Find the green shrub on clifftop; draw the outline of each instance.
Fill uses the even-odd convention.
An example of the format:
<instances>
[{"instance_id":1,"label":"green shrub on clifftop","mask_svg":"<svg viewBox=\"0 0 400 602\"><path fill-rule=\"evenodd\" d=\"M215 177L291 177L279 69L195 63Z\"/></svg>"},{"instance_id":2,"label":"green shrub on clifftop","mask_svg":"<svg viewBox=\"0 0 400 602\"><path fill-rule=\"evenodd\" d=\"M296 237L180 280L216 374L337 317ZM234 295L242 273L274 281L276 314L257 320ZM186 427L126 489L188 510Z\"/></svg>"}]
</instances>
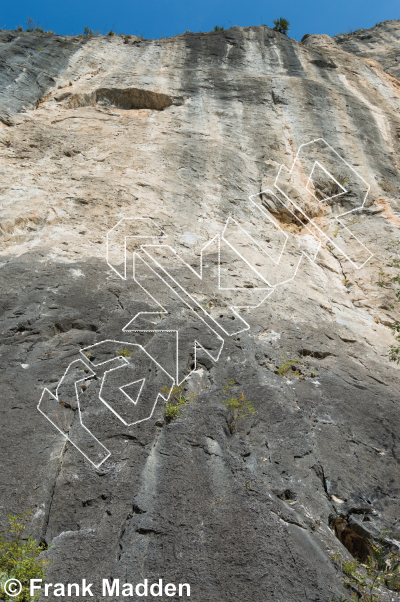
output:
<instances>
[{"instance_id":1,"label":"green shrub on clifftop","mask_svg":"<svg viewBox=\"0 0 400 602\"><path fill-rule=\"evenodd\" d=\"M289 26L290 24L288 20L284 18L280 17L279 19L275 20L273 20L274 26L275 24L274 30L286 35L289 30Z\"/></svg>"}]
</instances>

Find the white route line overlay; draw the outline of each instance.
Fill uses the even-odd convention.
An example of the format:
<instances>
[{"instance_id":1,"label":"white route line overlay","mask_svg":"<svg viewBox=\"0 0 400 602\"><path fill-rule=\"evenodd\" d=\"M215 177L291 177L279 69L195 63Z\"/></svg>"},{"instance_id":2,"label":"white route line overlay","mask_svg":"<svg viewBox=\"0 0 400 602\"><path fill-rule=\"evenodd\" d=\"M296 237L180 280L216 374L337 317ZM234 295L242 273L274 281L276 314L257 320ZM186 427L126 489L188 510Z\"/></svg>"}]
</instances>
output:
<instances>
[{"instance_id":1,"label":"white route line overlay","mask_svg":"<svg viewBox=\"0 0 400 602\"><path fill-rule=\"evenodd\" d=\"M159 228L155 223L153 219L149 217L123 217L107 232L106 239L106 253L107 263L112 270L117 273L118 276L125 280L127 279L127 275L126 271L127 265L127 257L126 242L128 238L142 238L140 239L147 238L151 239L158 238L166 238L167 236L164 231ZM130 220L137 222L149 222L151 226L154 226L158 231L158 235L130 235L124 237L124 275L122 276L115 267L111 264L109 260L110 250L110 237L113 231L115 231L120 225L122 222Z\"/></svg>"},{"instance_id":2,"label":"white route line overlay","mask_svg":"<svg viewBox=\"0 0 400 602\"><path fill-rule=\"evenodd\" d=\"M361 206L339 215L338 218L358 210L363 209L370 190L370 186L354 168L323 138L318 138L306 143L300 145L292 166L289 172L292 173L300 153L301 149L305 147L320 141L327 145L332 152L357 176L367 187L367 189ZM343 192L324 199L325 200L330 200L347 192L348 192L336 179L333 175L329 172L317 161L315 161L306 185L306 189L312 194L314 194L307 188L311 180L312 182L312 174L314 171L316 165L323 169L327 174L331 178L343 189ZM322 202L318 198L313 195L318 202Z\"/></svg>"},{"instance_id":3,"label":"white route line overlay","mask_svg":"<svg viewBox=\"0 0 400 602\"><path fill-rule=\"evenodd\" d=\"M152 356L141 345L127 341L119 341L111 339L107 339L81 349L80 352L86 361L79 359L70 363L64 373L57 386L55 395L50 392L47 388L43 389L41 397L37 407L39 411L83 456L97 469L111 456L111 452L103 445L83 423L80 406L78 386L81 383L94 377L96 374L88 364L87 361L95 368L120 359L121 365L104 372L100 388L99 398L106 407L113 412L124 425L131 426L151 418L160 397L166 402L169 398L175 382L174 378L166 372ZM157 366L161 370L169 376L173 381L167 396L160 392L157 396L149 417L132 423L127 423L101 396L102 390L107 373L121 368L130 363L125 357L117 355L109 359L102 362L96 363L91 362L85 354L90 350L106 342L114 343L118 345L126 345L135 346L141 349ZM86 454L82 450L49 416L42 411L41 406L44 396L47 394L59 403L58 391L65 377L73 365L78 363L83 364L85 368L89 370L90 374L74 382L76 397L80 425L103 449L106 455L100 462L96 463ZM123 390L134 382L128 383L119 388L129 401L136 405L138 401L146 379L138 379L135 383L141 380L143 381L142 385L135 401Z\"/></svg>"},{"instance_id":4,"label":"white route line overlay","mask_svg":"<svg viewBox=\"0 0 400 602\"><path fill-rule=\"evenodd\" d=\"M156 364L159 369L173 380L168 396L166 396L159 392L150 413L149 417L130 423L126 422L118 412L108 404L102 396L102 392L106 377L107 374L119 369L131 363L123 356L114 356L113 358L95 364L90 362L94 367L102 366L119 358L122 365L110 369L104 372L100 388L99 398L118 418L125 426L132 426L151 418L153 414L159 398L160 396L164 401L168 401L170 395L175 382L174 377L167 373L165 369L150 355L142 345L125 341L119 341L108 339L106 339L80 350L81 355L82 354L106 342L115 343L119 345L126 345L138 347L143 352ZM119 387L119 390L135 405L136 405L140 397L146 379L142 378ZM135 401L122 389L141 381L143 381L139 392Z\"/></svg>"},{"instance_id":5,"label":"white route line overlay","mask_svg":"<svg viewBox=\"0 0 400 602\"><path fill-rule=\"evenodd\" d=\"M339 218L354 212L363 210L371 186L321 137L300 146L290 170L281 164L272 187L279 191L290 205L285 207L296 217L291 205L307 219L318 232L318 236L303 223L304 227L318 244L314 253L310 254L302 250L300 258L292 276L283 282L273 285L243 256L225 236L229 224L233 222L257 247L261 254L265 253L275 264L279 265L289 237L275 220L252 199L266 192L276 197L273 190L267 189L249 197L250 204L255 208L281 232L285 239L277 261L232 217L228 217L221 235L218 234L202 248L200 256L200 271L198 272L181 257L170 245L152 244L141 243L140 250L171 280L182 290L182 296L135 251L133 255L133 277L135 281L155 303L159 304L150 291L143 286L136 277L135 268L138 259L162 281L187 308L193 311L200 308L207 318L212 320L225 336L233 336L251 327L235 309L254 309L260 306L276 288L294 279L304 256L314 263L321 246L320 234L323 240L327 240L357 269L361 269L373 255L361 241L345 226L340 222ZM292 174L302 148L320 141L321 141L366 185L367 189L361 205L334 218L370 255L361 266L357 266L345 252L314 223L294 201L289 198L279 186L279 177L282 171ZM147 250L153 247L166 247L188 268L203 282L203 253L211 243L217 241L218 245L218 290L232 290L239 291L244 289L221 287L221 263L220 258L221 240L231 248L270 289L258 288L252 289L269 291L258 304L240 306L232 305L230 309L246 326L240 330L229 334L204 308ZM127 280L127 239L132 238L153 240L167 237L165 233L154 221L151 217L122 217L106 235L106 257L108 266L123 280ZM315 159L305 188L319 203L341 196L348 192L322 164ZM193 370L180 381L178 374L179 329L128 329L129 325L141 315L160 314L170 313L161 305L162 311L146 312L138 312L121 331L126 332L174 332L176 336L176 374L169 374L140 344L107 339L80 350L82 355L89 350L105 342L112 342L117 344L137 346L165 373L178 385L185 381L192 374ZM130 234L123 237L123 275L115 268L110 259L110 238L123 222L130 222L147 224L155 234ZM96 374L87 364L88 360L85 356L85 365L92 374L74 382L76 394L80 424L99 444L107 454L99 464L94 463L40 408L43 397L47 393L58 402L58 390L71 366L80 360L76 360L69 365L58 385L54 396L46 387L43 391L37 408L67 440L73 444L96 469L110 456L110 452L85 426L82 422L77 384L91 378ZM343 191L323 199L318 199L309 187L316 166L325 172L337 185ZM114 361L118 357L122 360L121 365L104 372L99 394L100 399L125 425L129 426L151 419L159 397L168 402L172 389L172 385L168 395L158 394L149 417L129 424L101 397L106 374L130 363L124 357L117 356L98 364L88 362L95 367ZM134 405L138 402L146 379L139 379L118 388ZM213 355L196 340L193 341L195 365L197 348L200 347L215 363L219 360L224 344L224 338L215 331L196 311L195 314L222 343L217 355ZM143 381L136 399L132 399L123 389L131 385ZM189 298L191 303L186 301L183 297Z\"/></svg>"},{"instance_id":6,"label":"white route line overlay","mask_svg":"<svg viewBox=\"0 0 400 602\"><path fill-rule=\"evenodd\" d=\"M149 312L145 311L138 312L122 329L123 332L172 332L176 333L176 372L174 376L170 375L175 381L178 386L188 378L196 368L190 371L185 378L179 381L178 368L179 330L175 329L128 329L129 325L141 315L157 315L169 313L161 304L162 312L158 311ZM155 299L151 293L136 279L136 260L138 259L152 272L165 283L168 288L175 294L182 303L186 305L189 310L193 311L193 308L172 288L168 282L161 277L136 253L134 253L133 273L133 277L135 281L142 289L155 303L159 305L159 300ZM217 362L221 354L225 342L222 336L209 326L201 316L194 312L194 315L206 325L209 330L221 341L221 345L216 357L211 354L198 340L194 339L194 363L196 367L197 355L197 347L200 347L213 361ZM204 313L208 315L204 308L200 306Z\"/></svg>"},{"instance_id":7,"label":"white route line overlay","mask_svg":"<svg viewBox=\"0 0 400 602\"><path fill-rule=\"evenodd\" d=\"M95 374L86 363L79 359L71 362L65 371L63 376L59 382L56 389L56 395L54 395L46 388L44 388L40 399L37 408L42 415L77 449L95 468L98 468L104 461L110 457L111 453L93 434L83 423L82 420L80 408L79 395L77 386L78 384L95 376ZM78 447L63 430L44 413L40 407L43 399L46 394L48 394L59 404L58 390L68 372L69 372L71 366L78 362L83 363L86 368L90 370L91 375L78 380L74 383L77 401L77 404L79 416L79 420L82 428L86 430L90 436L94 438L99 445L103 448L107 455L102 460L102 461L96 464Z\"/></svg>"},{"instance_id":8,"label":"white route line overlay","mask_svg":"<svg viewBox=\"0 0 400 602\"><path fill-rule=\"evenodd\" d=\"M230 334L207 312L201 304L146 250L152 245L142 245L141 250L167 275L169 279L173 281L192 302L199 309L210 319L214 322L219 329L227 336L233 336L250 329L250 325L245 320L235 309L254 309L260 306L273 292L273 286L270 290L262 288L254 288L255 291L264 290L269 291L259 304L242 306L228 306L240 321L244 322L245 327ZM220 286L220 238L218 234L201 249L200 269L200 274L193 269L170 245L155 245L158 249L162 246L167 248L178 257L181 262L187 267L203 282L202 274L203 252L209 244L217 240L218 244L218 290L230 290L239 291L249 289L224 288ZM152 270L160 280L161 280L172 290L176 293L175 289L172 288L164 278ZM149 291L136 280L134 275L135 280L147 294L153 298ZM191 305L182 299L181 295L177 295L190 309L194 309ZM250 268L256 271L247 261L243 258ZM264 277L260 277L267 283ZM136 252L136 257L140 257ZM238 255L242 257L236 250ZM197 315L203 321L201 317Z\"/></svg>"},{"instance_id":9,"label":"white route line overlay","mask_svg":"<svg viewBox=\"0 0 400 602\"><path fill-rule=\"evenodd\" d=\"M372 252L345 226L340 222L339 218L350 213L363 210L363 206L359 207L333 218L340 223L345 230L369 253L369 257L365 260L363 264L359 266L340 248L338 246L314 221L315 220L309 218L304 212L293 200L289 198L283 190L278 186L277 182L282 169L287 169L285 166L281 165L279 172L274 184L275 187L301 214L311 222L316 229L320 232L322 237L328 240L353 266L357 269L361 269L373 256ZM272 190L264 190L268 193L273 194ZM328 200L335 197L330 197L324 200Z\"/></svg>"}]
</instances>

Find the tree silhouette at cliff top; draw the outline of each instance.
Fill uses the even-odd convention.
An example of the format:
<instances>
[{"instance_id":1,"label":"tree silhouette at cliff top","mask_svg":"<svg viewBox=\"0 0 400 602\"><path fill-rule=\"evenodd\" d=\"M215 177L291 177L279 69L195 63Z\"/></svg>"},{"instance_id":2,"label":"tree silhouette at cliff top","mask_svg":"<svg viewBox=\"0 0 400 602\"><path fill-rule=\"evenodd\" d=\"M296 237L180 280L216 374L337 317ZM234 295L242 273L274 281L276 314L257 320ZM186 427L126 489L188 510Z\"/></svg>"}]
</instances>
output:
<instances>
[{"instance_id":1,"label":"tree silhouette at cliff top","mask_svg":"<svg viewBox=\"0 0 400 602\"><path fill-rule=\"evenodd\" d=\"M275 24L274 30L284 34L286 35L289 30L289 26L290 24L288 20L284 18L280 17L279 19L275 20L273 20L274 26Z\"/></svg>"}]
</instances>

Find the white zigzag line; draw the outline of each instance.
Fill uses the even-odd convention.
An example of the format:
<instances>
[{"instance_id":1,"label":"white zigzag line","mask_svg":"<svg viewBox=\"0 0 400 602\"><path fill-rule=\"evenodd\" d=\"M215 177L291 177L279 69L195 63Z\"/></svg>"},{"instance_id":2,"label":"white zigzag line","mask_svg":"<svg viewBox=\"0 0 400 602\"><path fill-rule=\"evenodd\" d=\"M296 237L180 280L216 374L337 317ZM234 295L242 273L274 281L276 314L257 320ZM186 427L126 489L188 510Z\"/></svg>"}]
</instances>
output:
<instances>
[{"instance_id":1,"label":"white zigzag line","mask_svg":"<svg viewBox=\"0 0 400 602\"><path fill-rule=\"evenodd\" d=\"M177 351L176 356L176 374L173 378L178 386L188 378L195 369L190 372L182 381L179 381L178 368L179 330L161 329L156 329L152 330L148 329L128 329L128 327L139 315L152 315L169 314L162 305L163 312L138 312L128 323L122 330L125 332L176 332L176 338ZM136 253L134 253L133 276L135 281L150 297L158 305L159 301L153 297L151 293L136 279L136 259L139 258L142 263L157 277L161 279L166 285L178 298L184 304L193 312L193 308L170 286L170 284L166 281L156 272ZM224 339L213 329L206 323L204 319L195 312L194 312L197 318L201 320L206 326L221 342L221 346L216 358L208 351L195 339L194 342L194 353L195 365L196 367L197 353L197 346L199 346L212 360L216 362L218 361L224 345Z\"/></svg>"},{"instance_id":2,"label":"white zigzag line","mask_svg":"<svg viewBox=\"0 0 400 602\"><path fill-rule=\"evenodd\" d=\"M104 461L110 457L111 453L93 434L83 423L81 414L79 398L79 394L77 386L78 384L96 375L87 364L80 359L79 360L75 360L69 364L58 384L56 390L56 395L54 395L46 388L44 388L39 402L37 408L42 415L78 450L95 468L98 468ZM41 404L46 392L59 404L58 390L69 370L72 365L79 362L84 364L85 368L90 369L91 375L75 381L74 384L76 394L78 411L80 424L96 441L105 451L107 455L97 464L90 459L71 439L63 430L44 413L40 407Z\"/></svg>"},{"instance_id":3,"label":"white zigzag line","mask_svg":"<svg viewBox=\"0 0 400 602\"><path fill-rule=\"evenodd\" d=\"M321 137L299 147L290 171L282 164L275 179L274 186L304 217L312 223L324 239L328 239L331 244L357 269L361 269L373 255L367 248L338 218L363 209L371 186L354 170L350 164L346 161ZM290 199L278 185L279 176L283 169L292 174L302 148L319 141L323 141L329 148L368 187L361 206L341 214L335 218L349 233L370 255L361 266L357 266L344 251L337 246L303 211L295 202ZM192 302L228 336L232 336L250 328L249 324L239 315L236 309L254 309L258 307L268 298L275 288L291 281L295 278L303 256L314 262L321 247L321 242L309 228L303 224L313 238L319 243L313 257L303 251L292 277L287 280L272 286L225 237L226 230L230 221L234 223L251 241L277 265L279 265L288 240L288 236L273 218L251 199L265 192L275 196L271 190L265 190L258 194L249 197L250 203L258 209L286 237L277 261L269 253L260 247L259 243L233 218L229 217L222 233L221 238L271 289L265 297L258 304L242 306L233 305L229 308L245 324L244 328L230 335L221 325L217 323L179 282L148 252L147 248L164 246L177 256L199 279L203 280L203 253L212 242L218 240L218 290L237 290L239 289L221 287L220 235L217 235L206 244L201 251L200 260L200 273L196 272L188 263L184 261L170 245L140 245L141 249L183 292ZM109 457L110 453L82 422L77 384L91 377L82 378L74 383L77 399L80 425L101 445L108 455L97 465L85 454L78 447L40 408L43 397L47 391L58 403L58 390L68 371L76 361L69 365L58 385L55 396L45 387L37 408L53 425L70 442L97 468ZM163 371L179 385L189 377L193 370L179 383L178 368L179 330L145 330L139 329L129 330L128 326L140 315L168 313L162 306L162 312L138 312L123 329L123 332L176 332L176 373L175 377L167 373L160 365L142 346L138 344L112 340L113 343L135 345L141 348L157 365ZM136 235L124 237L124 272L123 277L109 261L109 238L111 234L124 220L138 220L149 221L158 228L152 218L147 218L121 218L107 234L106 241L107 262L110 268L123 279L127 279L127 255L126 242L127 238L145 238L154 239L155 235ZM138 258L193 312L194 308L177 293L166 280L151 268L138 254L134 253L133 279L150 297L154 302L159 303L145 287L137 280L135 272L136 258ZM221 346L218 353L215 357L201 345L198 341L194 339L195 366L197 346L201 347L214 362L219 360L224 344L224 339L206 323L204 319L195 312L197 316L217 338L221 340ZM315 161L305 188L320 202L308 188L311 181L314 170L317 165L344 191L323 200L327 201L340 196L348 192L319 162ZM106 374L123 367L119 366L106 371L103 376L99 396L101 400L123 423L127 425L125 421L101 396ZM160 395L166 402L171 394L172 386L167 398L160 393L157 397L150 416L134 423L142 422L151 418ZM144 380L135 402L122 390L130 384L118 387L130 401L136 404L139 398L144 384ZM102 341L81 350L81 354L90 349L106 341ZM99 366L116 360L115 357L95 365ZM157 237L164 237L165 233L160 229ZM122 357L123 365L130 363ZM297 218L289 205L288 210ZM254 290L266 290L261 287ZM89 367L92 377L94 372Z\"/></svg>"}]
</instances>

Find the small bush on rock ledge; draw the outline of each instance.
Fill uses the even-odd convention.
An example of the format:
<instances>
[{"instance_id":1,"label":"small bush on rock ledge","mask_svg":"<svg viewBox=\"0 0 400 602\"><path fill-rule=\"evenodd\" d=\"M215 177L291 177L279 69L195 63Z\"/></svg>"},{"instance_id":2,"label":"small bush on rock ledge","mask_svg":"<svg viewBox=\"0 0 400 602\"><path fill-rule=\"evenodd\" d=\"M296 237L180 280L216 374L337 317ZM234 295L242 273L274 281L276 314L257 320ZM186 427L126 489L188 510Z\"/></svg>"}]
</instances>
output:
<instances>
[{"instance_id":1,"label":"small bush on rock ledge","mask_svg":"<svg viewBox=\"0 0 400 602\"><path fill-rule=\"evenodd\" d=\"M400 592L400 558L399 551L395 548L389 548L386 542L386 532L381 534L378 542L369 541L369 545L371 549L371 555L364 564L356 560L351 561L347 561L339 552L332 557L333 561L342 573L342 580L346 588L356 590L350 594L350 599L341 597L339 600L334 597L334 602L377 602L388 599L387 594L390 596L391 592Z\"/></svg>"},{"instance_id":2,"label":"small bush on rock ledge","mask_svg":"<svg viewBox=\"0 0 400 602\"><path fill-rule=\"evenodd\" d=\"M192 402L196 397L195 393L190 393L187 395L184 394L184 383L178 386L174 386L172 390L169 398L165 405L164 416L167 423L171 422L180 416L183 410L183 406L187 404ZM164 394L168 394L169 389L166 387L162 389Z\"/></svg>"},{"instance_id":3,"label":"small bush on rock ledge","mask_svg":"<svg viewBox=\"0 0 400 602\"><path fill-rule=\"evenodd\" d=\"M247 399L243 391L241 391L238 396L233 396L228 399L222 400L222 403L228 408L229 412L228 424L231 434L236 430L239 421L248 416L256 414L256 411L253 405L253 402ZM236 386L235 380L229 379L230 384L224 387L223 392L226 393Z\"/></svg>"},{"instance_id":4,"label":"small bush on rock ledge","mask_svg":"<svg viewBox=\"0 0 400 602\"><path fill-rule=\"evenodd\" d=\"M15 602L32 602L37 600L37 596L31 598L29 589L30 579L45 579L45 574L44 567L49 561L39 558L40 553L45 549L44 545L38 543L30 537L26 537L24 533L30 512L14 516L8 515L9 525L7 537L10 541L6 541L2 535L0 535L0 583L1 593L3 593L5 584L8 580L13 579L20 581L22 585L22 589L20 593L12 598Z\"/></svg>"},{"instance_id":5,"label":"small bush on rock ledge","mask_svg":"<svg viewBox=\"0 0 400 602\"><path fill-rule=\"evenodd\" d=\"M27 27L26 31L29 32L34 32L44 33L43 26L36 22L35 23L34 19L30 16L26 22Z\"/></svg>"},{"instance_id":6,"label":"small bush on rock ledge","mask_svg":"<svg viewBox=\"0 0 400 602\"><path fill-rule=\"evenodd\" d=\"M275 24L274 30L286 35L289 30L289 27L290 23L287 19L280 17L279 19L275 20L273 20L274 26Z\"/></svg>"}]
</instances>

